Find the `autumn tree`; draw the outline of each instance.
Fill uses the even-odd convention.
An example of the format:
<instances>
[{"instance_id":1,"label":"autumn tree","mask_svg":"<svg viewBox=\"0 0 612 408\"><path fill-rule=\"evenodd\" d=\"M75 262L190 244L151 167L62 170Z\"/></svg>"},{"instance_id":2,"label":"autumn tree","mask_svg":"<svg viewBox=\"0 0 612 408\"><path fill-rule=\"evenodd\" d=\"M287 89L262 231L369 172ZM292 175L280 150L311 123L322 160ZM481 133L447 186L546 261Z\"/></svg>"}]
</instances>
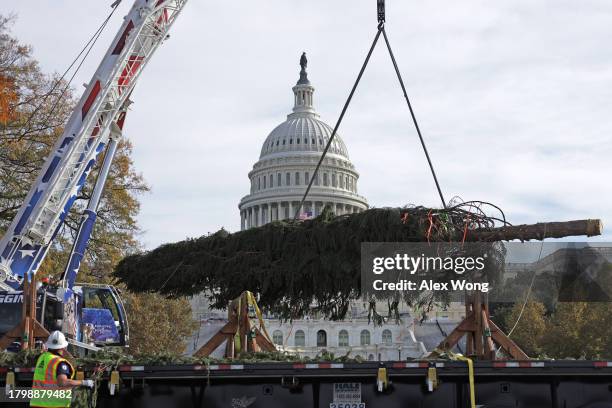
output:
<instances>
[{"instance_id":1,"label":"autumn tree","mask_svg":"<svg viewBox=\"0 0 612 408\"><path fill-rule=\"evenodd\" d=\"M76 102L71 88L57 75L46 75L32 55L31 47L21 44L11 34L9 28L13 18L0 16L0 236L4 233L17 212L55 142L59 138ZM86 255L81 265L78 280L87 282L110 283L110 274L116 263L126 255L141 249L137 238L140 231L136 219L140 208L139 195L150 190L142 176L135 171L132 159L132 146L129 140L123 139L119 144L98 210L98 216ZM178 347L171 343L183 342L193 324L187 299L170 301L161 298L150 298L146 295L129 295L130 312L129 319L133 326L131 332L136 339L154 331L162 318L174 322L176 329L174 333L164 332L167 337L160 337L155 349L148 349L145 343L139 343L138 349L142 351L161 351L167 345L176 351ZM40 274L59 277L64 270L82 213L88 202L99 167L95 167L91 174L86 187L82 190L40 270ZM100 166L103 158L97 159ZM151 322L151 327L144 322Z\"/></svg>"},{"instance_id":2,"label":"autumn tree","mask_svg":"<svg viewBox=\"0 0 612 408\"><path fill-rule=\"evenodd\" d=\"M138 318L133 318L130 323L130 353L149 353L155 351L163 351L178 354L185 352L186 344L182 340L193 334L198 327L195 321L185 322L185 316L191 316L191 307L185 299L168 299L158 294L138 295L126 294L126 305L129 315ZM158 313L150 313L156 309Z\"/></svg>"},{"instance_id":3,"label":"autumn tree","mask_svg":"<svg viewBox=\"0 0 612 408\"><path fill-rule=\"evenodd\" d=\"M534 301L529 301L526 303L516 303L504 317L504 326L510 330L514 329L511 334L511 338L521 347L526 354L532 357L536 357L543 353L543 339L547 331L546 310L544 304Z\"/></svg>"},{"instance_id":4,"label":"autumn tree","mask_svg":"<svg viewBox=\"0 0 612 408\"><path fill-rule=\"evenodd\" d=\"M556 358L598 359L603 358L612 358L612 345L610 340L612 336L612 325L610 325L610 316L612 316L612 305L607 302L590 303L584 302L560 302L549 324L549 329L544 341L547 354Z\"/></svg>"}]
</instances>

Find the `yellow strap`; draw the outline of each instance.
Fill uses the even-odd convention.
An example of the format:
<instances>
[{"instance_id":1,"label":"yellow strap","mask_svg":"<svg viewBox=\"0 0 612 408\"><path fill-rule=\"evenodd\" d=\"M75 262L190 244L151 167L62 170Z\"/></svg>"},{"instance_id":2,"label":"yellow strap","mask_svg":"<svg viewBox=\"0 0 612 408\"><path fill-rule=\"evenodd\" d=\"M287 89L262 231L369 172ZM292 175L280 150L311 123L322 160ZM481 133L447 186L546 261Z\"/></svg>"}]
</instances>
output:
<instances>
[{"instance_id":1,"label":"yellow strap","mask_svg":"<svg viewBox=\"0 0 612 408\"><path fill-rule=\"evenodd\" d=\"M454 353L449 350L441 350L436 348L433 352L439 355L443 354L447 354L451 360L465 361L468 365L468 369L470 392L470 408L476 408L475 386L473 360L458 353Z\"/></svg>"},{"instance_id":2,"label":"yellow strap","mask_svg":"<svg viewBox=\"0 0 612 408\"><path fill-rule=\"evenodd\" d=\"M385 367L382 367L378 369L377 378L377 388L379 392L382 392L387 389L389 384L387 371Z\"/></svg>"},{"instance_id":3,"label":"yellow strap","mask_svg":"<svg viewBox=\"0 0 612 408\"><path fill-rule=\"evenodd\" d=\"M7 371L6 377L5 384L7 388L14 387L15 385L15 374L13 371L9 371L8 373Z\"/></svg>"},{"instance_id":4,"label":"yellow strap","mask_svg":"<svg viewBox=\"0 0 612 408\"><path fill-rule=\"evenodd\" d=\"M241 352L241 347L240 330L237 330L235 335L234 338L234 348L237 353ZM238 312L237 317L238 323L240 326L241 316L241 297L239 297L238 300Z\"/></svg>"},{"instance_id":5,"label":"yellow strap","mask_svg":"<svg viewBox=\"0 0 612 408\"><path fill-rule=\"evenodd\" d=\"M269 335L267 331L263 320L263 316L261 310L260 310L256 301L253 293L249 291L246 291L246 295L248 303L253 306L254 309L258 318L260 326L260 328L264 335L271 344L272 342L271 338Z\"/></svg>"},{"instance_id":6,"label":"yellow strap","mask_svg":"<svg viewBox=\"0 0 612 408\"><path fill-rule=\"evenodd\" d=\"M457 360L463 361L467 362L468 366L469 375L470 393L471 408L476 408L475 386L474 383L474 369L473 364L473 360L460 354L456 354L455 356Z\"/></svg>"},{"instance_id":7,"label":"yellow strap","mask_svg":"<svg viewBox=\"0 0 612 408\"><path fill-rule=\"evenodd\" d=\"M120 380L120 376L118 371L114 370L111 373L109 383L115 385L119 385Z\"/></svg>"}]
</instances>

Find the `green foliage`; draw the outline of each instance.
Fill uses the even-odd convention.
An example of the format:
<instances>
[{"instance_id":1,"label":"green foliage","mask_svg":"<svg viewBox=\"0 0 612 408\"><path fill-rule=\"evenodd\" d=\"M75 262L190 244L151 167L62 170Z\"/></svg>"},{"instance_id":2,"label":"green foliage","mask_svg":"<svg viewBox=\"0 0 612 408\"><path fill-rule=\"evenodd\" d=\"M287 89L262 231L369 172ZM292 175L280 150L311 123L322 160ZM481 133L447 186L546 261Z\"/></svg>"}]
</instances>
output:
<instances>
[{"instance_id":1,"label":"green foliage","mask_svg":"<svg viewBox=\"0 0 612 408\"><path fill-rule=\"evenodd\" d=\"M324 350L315 357L306 357L278 351L274 352L249 352L240 353L235 359L187 356L183 354L166 352L131 354L119 349L108 348L84 357L78 357L72 361L75 367L81 367L89 371L98 368L102 368L112 370L121 365L133 365L156 366L197 364L202 365L235 363L290 362L300 362L304 363L315 362L360 362L365 361L359 356L352 357L350 351L342 356L337 356ZM38 351L12 353L0 351L0 367L33 367L41 351Z\"/></svg>"},{"instance_id":2,"label":"green foliage","mask_svg":"<svg viewBox=\"0 0 612 408\"><path fill-rule=\"evenodd\" d=\"M198 327L197 321L193 320L191 307L187 299L168 299L158 294L139 294L125 293L124 298L130 326L130 352L136 354L152 354L159 353L180 354L184 352L186 347L185 339L192 335Z\"/></svg>"},{"instance_id":3,"label":"green foliage","mask_svg":"<svg viewBox=\"0 0 612 408\"><path fill-rule=\"evenodd\" d=\"M542 354L544 345L543 340L548 328L545 315L546 311L545 307L542 303L530 301L525 304L524 310L522 303L516 303L505 317L504 325L508 330L512 330L520 315L520 321L512 335L512 339L519 344L525 353L530 356L536 356Z\"/></svg>"},{"instance_id":4,"label":"green foliage","mask_svg":"<svg viewBox=\"0 0 612 408\"><path fill-rule=\"evenodd\" d=\"M559 304L550 322L548 334L545 339L546 349L546 354L558 358L595 359L612 359L612 326L609 321L612 314L612 304L605 302L598 303L572 302Z\"/></svg>"},{"instance_id":5,"label":"green foliage","mask_svg":"<svg viewBox=\"0 0 612 408\"><path fill-rule=\"evenodd\" d=\"M314 311L332 319L342 319L348 310L349 302L361 295L361 242L438 242L461 241L466 229L491 227L494 221L456 206L447 210L413 207L401 208L372 209L359 213L336 217L327 209L316 219L304 221L280 221L232 234L223 230L211 235L162 246L148 253L132 255L121 261L114 274L132 290L142 292L157 292L171 296L187 296L203 292L210 293L213 307L221 309L247 289L258 294L259 306L289 320ZM497 244L485 243L483 248L487 253L487 280L492 283L503 268L503 250ZM411 305L413 294L406 291L404 301ZM429 304L432 300L425 298L418 301ZM467 224L470 219L478 222Z\"/></svg>"},{"instance_id":6,"label":"green foliage","mask_svg":"<svg viewBox=\"0 0 612 408\"><path fill-rule=\"evenodd\" d=\"M612 314L612 304L605 302L594 303L578 302L559 302L555 311L549 316L543 303L531 301L526 304L525 310L511 337L526 353L532 357L563 359L612 359L612 326L609 319ZM510 310L505 319L504 325L507 330L514 327L523 304L518 302Z\"/></svg>"}]
</instances>

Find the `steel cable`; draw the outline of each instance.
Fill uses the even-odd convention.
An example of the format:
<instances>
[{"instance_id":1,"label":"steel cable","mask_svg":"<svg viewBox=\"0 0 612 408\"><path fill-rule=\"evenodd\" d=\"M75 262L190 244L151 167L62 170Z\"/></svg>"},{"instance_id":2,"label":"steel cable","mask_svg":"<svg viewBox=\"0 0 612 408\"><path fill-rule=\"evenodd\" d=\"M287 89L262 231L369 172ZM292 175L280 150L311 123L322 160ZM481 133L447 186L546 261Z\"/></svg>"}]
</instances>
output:
<instances>
[{"instance_id":1,"label":"steel cable","mask_svg":"<svg viewBox=\"0 0 612 408\"><path fill-rule=\"evenodd\" d=\"M302 198L300 204L297 208L294 216L294 220L298 219L302 207L311 189L313 183L317 176L320 167L333 141L339 127L341 123L364 72L368 64L373 51L377 43L381 33L384 29L384 24L379 24L377 32L368 53L350 93L347 99L331 135L320 158Z\"/></svg>"}]
</instances>

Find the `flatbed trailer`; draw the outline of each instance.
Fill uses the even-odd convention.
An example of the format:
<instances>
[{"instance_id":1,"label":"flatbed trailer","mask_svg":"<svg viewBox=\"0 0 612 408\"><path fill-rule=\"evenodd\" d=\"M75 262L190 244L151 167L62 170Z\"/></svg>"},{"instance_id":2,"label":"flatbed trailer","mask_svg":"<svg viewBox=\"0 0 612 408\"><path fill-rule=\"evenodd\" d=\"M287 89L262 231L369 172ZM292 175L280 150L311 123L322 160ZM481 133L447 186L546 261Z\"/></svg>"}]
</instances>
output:
<instances>
[{"instance_id":1,"label":"flatbed trailer","mask_svg":"<svg viewBox=\"0 0 612 408\"><path fill-rule=\"evenodd\" d=\"M424 361L341 363L328 362L312 363L291 363L275 362L196 365L172 365L158 366L124 365L105 372L99 388L97 407L139 407L274 408L413 408L470 408L469 370L466 362L458 361ZM563 361L532 360L528 361L474 361L474 377L477 406L491 408L612 408L612 362L572 360ZM30 367L0 367L0 384L6 385L7 373L14 372L16 387L30 387L34 369ZM85 367L83 371L87 377L93 369ZM13 403L14 407L28 405Z\"/></svg>"}]
</instances>

